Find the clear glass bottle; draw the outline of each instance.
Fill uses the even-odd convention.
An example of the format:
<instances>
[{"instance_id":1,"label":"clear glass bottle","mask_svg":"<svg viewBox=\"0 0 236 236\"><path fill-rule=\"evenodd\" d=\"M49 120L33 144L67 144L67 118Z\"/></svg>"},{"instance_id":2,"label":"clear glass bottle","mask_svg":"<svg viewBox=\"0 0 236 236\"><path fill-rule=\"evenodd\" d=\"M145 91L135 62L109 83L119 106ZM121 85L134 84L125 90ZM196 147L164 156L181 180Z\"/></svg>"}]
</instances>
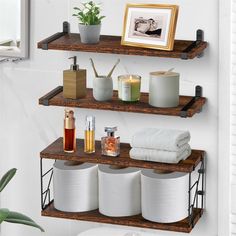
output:
<instances>
[{"instance_id":1,"label":"clear glass bottle","mask_svg":"<svg viewBox=\"0 0 236 236\"><path fill-rule=\"evenodd\" d=\"M102 137L101 141L102 151L102 155L111 156L119 156L120 152L120 137L115 137L115 131L117 131L117 127L105 127L105 132L107 132L107 136L103 137Z\"/></svg>"},{"instance_id":2,"label":"clear glass bottle","mask_svg":"<svg viewBox=\"0 0 236 236\"><path fill-rule=\"evenodd\" d=\"M75 121L74 114L73 110L70 110L66 109L65 111L64 128L64 136L63 141L64 151L70 153L72 153L76 151L76 136Z\"/></svg>"},{"instance_id":3,"label":"clear glass bottle","mask_svg":"<svg viewBox=\"0 0 236 236\"><path fill-rule=\"evenodd\" d=\"M95 151L95 117L93 116L87 116L86 119L85 138L84 136L84 152L87 153L94 153Z\"/></svg>"}]
</instances>

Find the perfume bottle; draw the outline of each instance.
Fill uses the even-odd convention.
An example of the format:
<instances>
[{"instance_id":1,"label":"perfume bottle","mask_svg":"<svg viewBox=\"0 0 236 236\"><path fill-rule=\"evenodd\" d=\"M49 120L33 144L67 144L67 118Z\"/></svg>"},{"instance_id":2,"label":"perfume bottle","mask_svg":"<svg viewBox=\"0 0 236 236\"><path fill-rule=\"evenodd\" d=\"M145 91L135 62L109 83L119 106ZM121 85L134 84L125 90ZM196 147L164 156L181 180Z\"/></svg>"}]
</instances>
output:
<instances>
[{"instance_id":1,"label":"perfume bottle","mask_svg":"<svg viewBox=\"0 0 236 236\"><path fill-rule=\"evenodd\" d=\"M106 137L102 137L101 141L102 149L102 155L111 156L119 156L120 152L120 137L115 137L115 131L117 131L117 127L105 127L105 132L107 132L107 136Z\"/></svg>"},{"instance_id":2,"label":"perfume bottle","mask_svg":"<svg viewBox=\"0 0 236 236\"><path fill-rule=\"evenodd\" d=\"M65 112L64 127L64 137L63 141L64 149L65 152L72 153L76 151L76 138L75 121L74 114L73 110L67 110L66 108Z\"/></svg>"},{"instance_id":3,"label":"perfume bottle","mask_svg":"<svg viewBox=\"0 0 236 236\"><path fill-rule=\"evenodd\" d=\"M95 151L95 117L93 116L87 116L86 119L85 137L84 142L84 152L87 153L94 153Z\"/></svg>"}]
</instances>

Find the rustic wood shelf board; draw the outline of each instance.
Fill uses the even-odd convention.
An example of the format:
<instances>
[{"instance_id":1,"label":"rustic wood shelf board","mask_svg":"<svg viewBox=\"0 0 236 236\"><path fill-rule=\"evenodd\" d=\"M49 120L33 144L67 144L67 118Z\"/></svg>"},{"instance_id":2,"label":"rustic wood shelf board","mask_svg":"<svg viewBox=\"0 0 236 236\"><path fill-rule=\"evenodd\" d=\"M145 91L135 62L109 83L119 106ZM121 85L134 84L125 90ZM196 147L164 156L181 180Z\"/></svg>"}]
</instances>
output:
<instances>
[{"instance_id":1,"label":"rustic wood shelf board","mask_svg":"<svg viewBox=\"0 0 236 236\"><path fill-rule=\"evenodd\" d=\"M72 99L67 99L63 97L62 86L58 86L58 93L53 90L49 93L39 99L39 104L44 105L48 105L70 107L74 107L91 109L106 110L125 112L143 113L150 114L162 115L177 116L181 116L181 112L185 105L191 101L193 97L189 96L180 96L180 103L178 107L172 108L159 108L153 107L148 104L148 93L142 93L140 101L136 103L124 103L118 99L117 91L114 91L114 95L112 100L107 102L99 102L94 99L92 93L92 89L87 89L87 94L86 98L74 100ZM186 117L191 117L195 114L201 111L202 108L206 101L206 98L202 97L198 97L194 102L192 106L186 111Z\"/></svg>"},{"instance_id":2,"label":"rustic wood shelf board","mask_svg":"<svg viewBox=\"0 0 236 236\"><path fill-rule=\"evenodd\" d=\"M121 143L121 153L119 157L110 157L101 155L101 145L100 141L96 141L96 152L91 154L84 153L83 149L84 141L81 139L77 139L77 151L74 153L65 153L63 150L63 138L59 138L40 153L40 157L50 159L64 160L79 161L84 162L105 164L112 165L117 165L127 167L131 167L146 168L151 169L172 171L183 172L192 172L204 157L205 152L200 150L192 150L191 156L185 160L181 161L177 164L171 164L155 162L136 160L130 158L129 154L130 148L130 144Z\"/></svg>"},{"instance_id":3,"label":"rustic wood shelf board","mask_svg":"<svg viewBox=\"0 0 236 236\"><path fill-rule=\"evenodd\" d=\"M41 212L42 216L62 218L76 220L95 222L102 223L129 226L145 228L164 230L180 232L190 233L194 226L198 221L202 215L203 211L202 209L195 208L193 211L193 226L190 226L187 218L181 221L173 223L169 223L167 224L151 222L146 220L140 215L133 216L129 217L108 217L101 214L100 214L98 210L90 211L89 212L75 213L62 212L55 209L53 203L51 203L46 209Z\"/></svg>"},{"instance_id":4,"label":"rustic wood shelf board","mask_svg":"<svg viewBox=\"0 0 236 236\"><path fill-rule=\"evenodd\" d=\"M52 36L38 43L38 48L44 49L74 51L88 52L101 53L118 54L131 55L150 56L157 57L180 58L185 59L192 59L202 54L207 47L207 42L203 41L176 40L175 39L174 50L172 51L167 51L141 48L137 47L123 46L121 44L121 36L107 36L105 35L101 36L99 44L89 45L80 43L80 34L69 33L69 34L58 33L56 38L54 41Z\"/></svg>"}]
</instances>

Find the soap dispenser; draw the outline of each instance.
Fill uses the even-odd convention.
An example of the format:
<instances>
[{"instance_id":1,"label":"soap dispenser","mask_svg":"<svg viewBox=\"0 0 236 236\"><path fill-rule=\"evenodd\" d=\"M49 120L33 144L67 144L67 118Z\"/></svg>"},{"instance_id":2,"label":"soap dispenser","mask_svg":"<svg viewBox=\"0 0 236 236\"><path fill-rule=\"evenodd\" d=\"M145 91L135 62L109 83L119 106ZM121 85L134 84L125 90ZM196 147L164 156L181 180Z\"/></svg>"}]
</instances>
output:
<instances>
[{"instance_id":1,"label":"soap dispenser","mask_svg":"<svg viewBox=\"0 0 236 236\"><path fill-rule=\"evenodd\" d=\"M63 73L63 94L64 98L76 99L83 98L86 96L86 70L84 69L79 69L79 65L77 65L77 58L75 55L74 57L70 57L69 59L73 59L73 64L71 65L70 70L65 70Z\"/></svg>"}]
</instances>

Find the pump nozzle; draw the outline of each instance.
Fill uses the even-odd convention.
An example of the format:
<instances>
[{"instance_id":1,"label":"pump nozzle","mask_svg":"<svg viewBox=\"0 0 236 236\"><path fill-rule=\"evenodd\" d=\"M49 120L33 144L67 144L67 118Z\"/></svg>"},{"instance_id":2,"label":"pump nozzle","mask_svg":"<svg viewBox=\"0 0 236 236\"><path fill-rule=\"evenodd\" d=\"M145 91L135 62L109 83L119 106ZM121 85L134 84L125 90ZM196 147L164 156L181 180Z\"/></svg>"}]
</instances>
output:
<instances>
[{"instance_id":1,"label":"pump nozzle","mask_svg":"<svg viewBox=\"0 0 236 236\"><path fill-rule=\"evenodd\" d=\"M77 58L78 57L74 56L67 59L73 59L73 65L72 63L70 69L74 71L79 70L79 65L77 63Z\"/></svg>"}]
</instances>

